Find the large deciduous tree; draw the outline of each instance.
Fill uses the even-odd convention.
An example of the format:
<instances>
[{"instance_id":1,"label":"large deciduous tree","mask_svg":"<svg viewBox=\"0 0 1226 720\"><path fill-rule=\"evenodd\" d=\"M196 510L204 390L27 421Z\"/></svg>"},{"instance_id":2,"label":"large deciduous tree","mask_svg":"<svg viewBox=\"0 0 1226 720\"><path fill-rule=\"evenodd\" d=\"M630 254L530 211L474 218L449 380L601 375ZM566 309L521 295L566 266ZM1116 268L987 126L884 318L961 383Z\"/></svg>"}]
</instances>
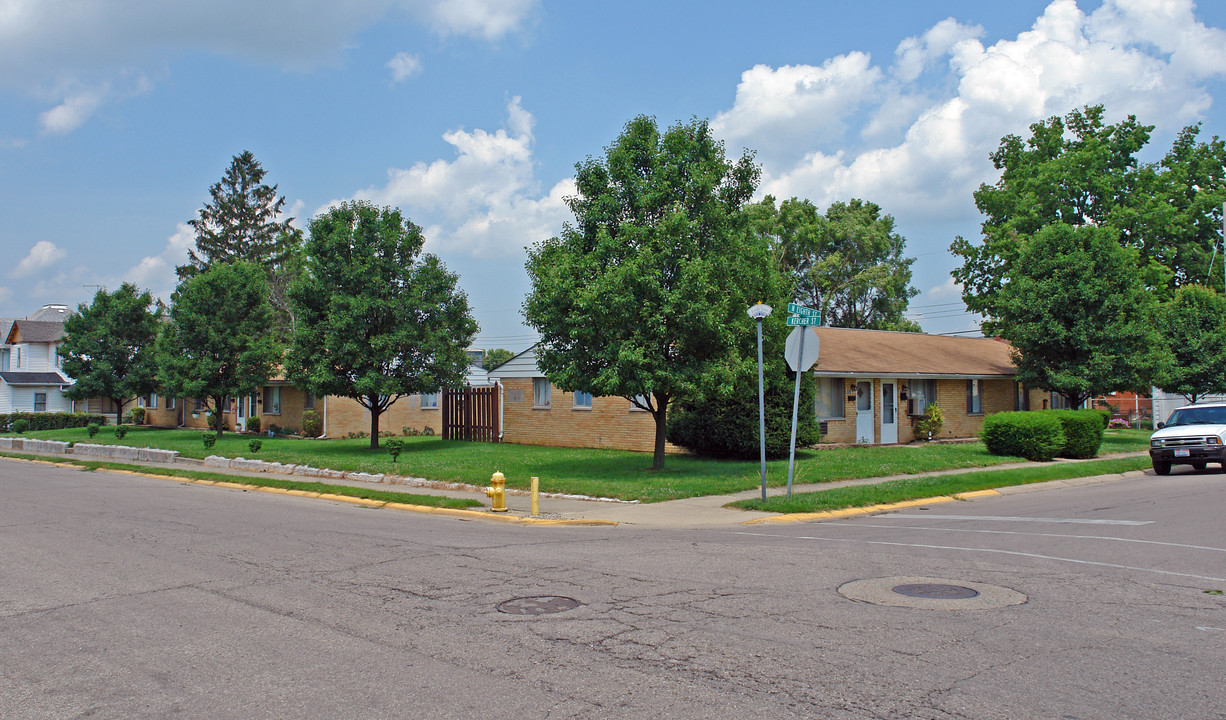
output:
<instances>
[{"instance_id":1,"label":"large deciduous tree","mask_svg":"<svg viewBox=\"0 0 1226 720\"><path fill-rule=\"evenodd\" d=\"M279 332L284 336L292 330L293 318L286 296L286 288L300 269L301 232L292 226L293 218L281 217L286 198L277 194L277 185L269 186L263 182L266 172L251 152L246 151L233 158L222 179L209 188L210 199L189 224L195 232L195 248L188 251L188 262L177 268L179 279L185 279L217 264L245 261L254 263L264 270Z\"/></svg>"},{"instance_id":2,"label":"large deciduous tree","mask_svg":"<svg viewBox=\"0 0 1226 720\"><path fill-rule=\"evenodd\" d=\"M748 208L756 232L775 244L784 270L794 279L796 301L820 310L825 324L838 327L919 331L918 324L903 317L910 299L919 292L910 285L913 259L904 256L905 239L895 231L893 216L882 215L880 205L858 199L832 204L823 216L810 201L796 198L785 200L776 209L774 198L770 196Z\"/></svg>"},{"instance_id":3,"label":"large deciduous tree","mask_svg":"<svg viewBox=\"0 0 1226 720\"><path fill-rule=\"evenodd\" d=\"M1012 343L1018 381L1029 387L1047 388L1063 396L1074 408L1088 398L1120 390L1141 390L1148 387L1154 372L1163 362L1160 339L1155 329L1156 301L1137 276L1137 250L1121 246L1115 229L1058 224L1047 225L1020 247L1007 276L995 296L993 318L984 323L984 333L999 335Z\"/></svg>"},{"instance_id":4,"label":"large deciduous tree","mask_svg":"<svg viewBox=\"0 0 1226 720\"><path fill-rule=\"evenodd\" d=\"M268 288L264 270L254 263L239 261L210 267L180 282L170 312L170 322L164 330L158 344L160 375L164 389L173 395L206 400L218 421L215 428L219 438L224 430L220 417L230 400L255 393L269 378L280 359L280 346L272 335L273 312L268 300Z\"/></svg>"},{"instance_id":5,"label":"large deciduous tree","mask_svg":"<svg viewBox=\"0 0 1226 720\"><path fill-rule=\"evenodd\" d=\"M737 328L747 326L745 310L763 290L746 281L747 269L757 260L740 211L755 189L759 170L748 153L732 163L704 120L678 124L661 133L652 117L641 116L631 120L602 156L576 163L577 195L567 199L576 221L565 224L560 235L530 248L527 268L533 286L524 306L528 322L541 333L536 360L551 382L568 391L580 390L599 396L621 396L652 415L655 423L653 469L663 468L668 408L672 402L697 396L712 374L726 369L735 353Z\"/></svg>"},{"instance_id":6,"label":"large deciduous tree","mask_svg":"<svg viewBox=\"0 0 1226 720\"><path fill-rule=\"evenodd\" d=\"M1141 125L1133 115L1116 124L1105 124L1103 106L1092 106L1031 125L1029 139L1007 135L990 158L1002 175L994 185L983 184L975 193L976 206L985 216L980 245L957 237L950 250L964 260L952 275L963 287L963 299L971 310L994 317L998 295L1022 248L1040 229L1055 224L1114 228L1121 244L1138 250L1136 273L1161 300L1170 298L1177 287L1190 282L1219 282L1223 273L1211 274L1210 260L1220 239L1222 201L1226 198L1226 145L1218 138L1198 143L1199 126L1185 127L1162 162L1143 164L1136 157L1149 140L1153 126Z\"/></svg>"},{"instance_id":7,"label":"large deciduous tree","mask_svg":"<svg viewBox=\"0 0 1226 720\"><path fill-rule=\"evenodd\" d=\"M1159 315L1159 326L1170 357L1158 373L1154 385L1164 391L1180 395L1193 404L1205 395L1226 393L1226 304L1221 295L1201 285L1185 285L1178 290L1173 300L1163 306Z\"/></svg>"},{"instance_id":8,"label":"large deciduous tree","mask_svg":"<svg viewBox=\"0 0 1226 720\"><path fill-rule=\"evenodd\" d=\"M89 305L81 304L76 312L64 321L65 338L59 348L64 372L76 382L64 394L77 401L101 397L108 398L117 410L117 422L122 422L124 406L136 398L158 390L156 347L162 308L153 309L153 299L148 291L140 292L134 284L124 283L112 293L100 288Z\"/></svg>"},{"instance_id":9,"label":"large deciduous tree","mask_svg":"<svg viewBox=\"0 0 1226 720\"><path fill-rule=\"evenodd\" d=\"M303 275L291 286L289 296L299 318L287 364L290 379L318 395L350 396L371 412L371 448L378 448L379 416L402 396L462 385L469 361L466 351L477 330L465 294L457 288L457 276L449 272L434 254L422 254L424 239L420 229L393 208L379 208L366 202L347 202L325 212L310 221Z\"/></svg>"}]
</instances>

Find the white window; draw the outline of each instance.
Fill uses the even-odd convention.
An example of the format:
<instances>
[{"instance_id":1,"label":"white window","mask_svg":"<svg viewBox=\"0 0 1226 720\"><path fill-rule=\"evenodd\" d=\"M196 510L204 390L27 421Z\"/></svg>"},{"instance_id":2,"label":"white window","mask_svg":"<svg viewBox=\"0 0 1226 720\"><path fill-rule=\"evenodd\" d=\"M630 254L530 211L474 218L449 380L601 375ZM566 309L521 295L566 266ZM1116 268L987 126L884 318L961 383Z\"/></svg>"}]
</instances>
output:
<instances>
[{"instance_id":1,"label":"white window","mask_svg":"<svg viewBox=\"0 0 1226 720\"><path fill-rule=\"evenodd\" d=\"M17 369L21 369L22 365L22 346L19 345L14 347L14 367Z\"/></svg>"},{"instance_id":2,"label":"white window","mask_svg":"<svg viewBox=\"0 0 1226 720\"><path fill-rule=\"evenodd\" d=\"M281 388L278 386L268 386L264 388L264 401L262 413L266 414L281 414Z\"/></svg>"},{"instance_id":3,"label":"white window","mask_svg":"<svg viewBox=\"0 0 1226 720\"><path fill-rule=\"evenodd\" d=\"M534 407L549 407L551 404L551 386L547 378L533 378L534 398Z\"/></svg>"},{"instance_id":4,"label":"white window","mask_svg":"<svg viewBox=\"0 0 1226 720\"><path fill-rule=\"evenodd\" d=\"M439 400L437 391L430 393L421 393L421 409L438 409L439 405Z\"/></svg>"},{"instance_id":5,"label":"white window","mask_svg":"<svg viewBox=\"0 0 1226 720\"><path fill-rule=\"evenodd\" d=\"M304 409L309 410L315 410L315 397L312 393L308 391L304 391Z\"/></svg>"},{"instance_id":6,"label":"white window","mask_svg":"<svg viewBox=\"0 0 1226 720\"><path fill-rule=\"evenodd\" d=\"M845 417L844 388L845 379L841 378L818 377L816 381L816 395L815 406L817 419L837 419Z\"/></svg>"},{"instance_id":7,"label":"white window","mask_svg":"<svg viewBox=\"0 0 1226 720\"><path fill-rule=\"evenodd\" d=\"M634 396L630 405L629 410L632 412L646 412L649 405L650 397L646 394L643 394ZM637 401L638 405L635 404Z\"/></svg>"},{"instance_id":8,"label":"white window","mask_svg":"<svg viewBox=\"0 0 1226 720\"><path fill-rule=\"evenodd\" d=\"M168 397L166 400L166 409L171 410L176 409L176 398L172 397Z\"/></svg>"},{"instance_id":9,"label":"white window","mask_svg":"<svg viewBox=\"0 0 1226 720\"><path fill-rule=\"evenodd\" d=\"M589 393L577 390L573 394L573 407L583 409L591 409L593 402L593 396Z\"/></svg>"},{"instance_id":10,"label":"white window","mask_svg":"<svg viewBox=\"0 0 1226 720\"><path fill-rule=\"evenodd\" d=\"M34 392L34 403L33 412L46 412L47 394L44 392Z\"/></svg>"},{"instance_id":11,"label":"white window","mask_svg":"<svg viewBox=\"0 0 1226 720\"><path fill-rule=\"evenodd\" d=\"M156 393L152 393L148 395L147 400L146 406L150 409L158 409L158 397Z\"/></svg>"},{"instance_id":12,"label":"white window","mask_svg":"<svg viewBox=\"0 0 1226 720\"><path fill-rule=\"evenodd\" d=\"M928 405L937 403L937 383L935 379L926 380L911 380L909 384L909 415L923 415Z\"/></svg>"}]
</instances>

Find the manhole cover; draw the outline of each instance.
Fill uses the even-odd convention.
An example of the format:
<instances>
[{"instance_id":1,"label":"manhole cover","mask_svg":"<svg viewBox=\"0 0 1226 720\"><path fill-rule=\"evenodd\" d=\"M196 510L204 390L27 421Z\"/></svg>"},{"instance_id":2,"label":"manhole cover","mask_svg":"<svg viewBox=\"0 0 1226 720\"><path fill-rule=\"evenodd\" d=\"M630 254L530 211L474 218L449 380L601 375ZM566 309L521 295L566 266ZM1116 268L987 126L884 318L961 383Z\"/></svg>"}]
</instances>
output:
<instances>
[{"instance_id":1,"label":"manhole cover","mask_svg":"<svg viewBox=\"0 0 1226 720\"><path fill-rule=\"evenodd\" d=\"M867 579L849 582L838 588L839 594L851 600L885 606L935 610L980 610L1018 605L1028 602L1026 596L1011 589L989 584L956 579L909 576L890 577Z\"/></svg>"},{"instance_id":2,"label":"manhole cover","mask_svg":"<svg viewBox=\"0 0 1226 720\"><path fill-rule=\"evenodd\" d=\"M539 596L533 597L516 598L499 603L496 608L499 612L520 615L539 615L563 612L579 606L580 602L572 598L559 596Z\"/></svg>"},{"instance_id":3,"label":"manhole cover","mask_svg":"<svg viewBox=\"0 0 1226 720\"><path fill-rule=\"evenodd\" d=\"M958 585L927 583L917 583L913 584L903 584L893 587L892 591L901 595L917 598L954 600L955 599L967 599L979 596L979 592L971 588Z\"/></svg>"}]
</instances>

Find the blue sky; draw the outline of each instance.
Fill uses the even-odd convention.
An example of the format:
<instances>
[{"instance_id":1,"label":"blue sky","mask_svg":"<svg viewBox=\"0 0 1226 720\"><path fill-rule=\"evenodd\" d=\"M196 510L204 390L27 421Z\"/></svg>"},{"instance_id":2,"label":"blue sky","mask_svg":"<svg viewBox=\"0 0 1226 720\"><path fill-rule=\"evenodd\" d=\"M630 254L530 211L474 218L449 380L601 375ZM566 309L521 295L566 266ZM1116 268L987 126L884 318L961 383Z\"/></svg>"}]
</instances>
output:
<instances>
[{"instance_id":1,"label":"blue sky","mask_svg":"<svg viewBox=\"0 0 1226 720\"><path fill-rule=\"evenodd\" d=\"M0 316L22 316L48 302L86 303L98 285L114 288L126 279L167 298L192 237L187 226L235 154L251 149L301 225L332 202L358 197L397 207L427 230L428 247L459 275L482 329L477 345L521 350L534 340L519 314L527 291L524 248L559 231L575 162L602 151L634 115L649 114L665 125L695 117L710 119L732 156L751 147L764 168L760 194L806 197L821 206L859 196L893 214L915 264L912 316L930 333L976 328L948 274L956 263L946 250L955 235L976 236L980 221L970 193L996 177L987 156L1006 133L1024 134L1029 123L1091 103L1104 103L1112 122L1130 113L1156 128L1147 159L1158 159L1183 125L1203 121L1206 135L1226 135L1226 115L1216 97L1226 92L1226 3L1185 0L764 2L548 2L540 0L298 0L183 2L179 0L0 0L0 241L6 260L0 271Z\"/></svg>"}]
</instances>

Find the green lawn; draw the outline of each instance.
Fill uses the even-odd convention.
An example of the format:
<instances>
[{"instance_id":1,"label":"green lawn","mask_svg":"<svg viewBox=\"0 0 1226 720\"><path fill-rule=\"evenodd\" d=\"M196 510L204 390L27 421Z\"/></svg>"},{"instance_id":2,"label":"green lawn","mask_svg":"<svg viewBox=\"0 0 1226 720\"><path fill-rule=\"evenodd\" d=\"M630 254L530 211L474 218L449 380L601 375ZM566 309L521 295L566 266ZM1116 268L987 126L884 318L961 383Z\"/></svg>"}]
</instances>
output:
<instances>
[{"instance_id":1,"label":"green lawn","mask_svg":"<svg viewBox=\"0 0 1226 720\"><path fill-rule=\"evenodd\" d=\"M1086 462L1045 464L1028 467L894 480L870 485L844 487L805 493L794 493L790 500L783 496L773 496L764 501L755 499L733 502L728 505L744 509L783 513L798 513L817 512L930 498L980 490L1097 475L1121 473L1149 468L1149 457L1124 457Z\"/></svg>"},{"instance_id":2,"label":"green lawn","mask_svg":"<svg viewBox=\"0 0 1226 720\"><path fill-rule=\"evenodd\" d=\"M372 473L391 472L430 479L486 485L495 470L505 473L510 487L527 489L531 475L540 477L542 490L652 502L697 496L726 494L759 487L758 462L709 460L685 455L669 455L662 471L650 471L651 455L646 453L451 441L430 437L408 437L396 468L385 450L371 451L368 440L315 440L265 437L258 459ZM1021 460L989 455L980 443L838 448L798 451L795 482L799 484L998 465ZM112 429L104 428L92 442L178 450L184 456L201 458L208 454L253 457L247 447L250 436L227 433L210 452L204 451L200 430L166 430L133 427L123 441L116 439ZM1103 453L1146 449L1148 434L1133 430L1109 430ZM89 442L84 428L26 433L28 437ZM767 476L769 486L786 485L787 460L768 461Z\"/></svg>"}]
</instances>

